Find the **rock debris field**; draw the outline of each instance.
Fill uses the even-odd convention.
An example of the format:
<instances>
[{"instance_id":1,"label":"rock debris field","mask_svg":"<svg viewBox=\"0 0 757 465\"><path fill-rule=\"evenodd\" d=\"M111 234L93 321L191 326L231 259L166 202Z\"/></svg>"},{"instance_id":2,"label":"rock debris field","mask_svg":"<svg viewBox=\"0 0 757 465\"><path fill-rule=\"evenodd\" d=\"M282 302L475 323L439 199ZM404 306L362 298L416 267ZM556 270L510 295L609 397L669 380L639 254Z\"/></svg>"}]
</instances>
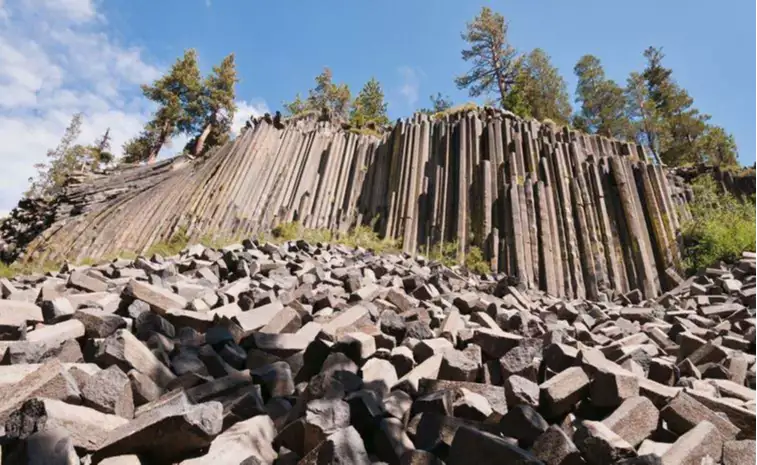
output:
<instances>
[{"instance_id":1,"label":"rock debris field","mask_svg":"<svg viewBox=\"0 0 757 465\"><path fill-rule=\"evenodd\" d=\"M174 257L122 259L92 267L64 267L59 272L0 280L0 350L0 408L3 464L359 464L446 465L529 464L564 465L649 464L686 465L755 463L755 254L747 253L735 263L711 267L684 281L655 300L643 300L638 290L600 301L558 299L514 284L501 274L482 278L417 257L377 254L338 246L292 241L279 245L248 241L217 250L195 244Z\"/></svg>"}]
</instances>

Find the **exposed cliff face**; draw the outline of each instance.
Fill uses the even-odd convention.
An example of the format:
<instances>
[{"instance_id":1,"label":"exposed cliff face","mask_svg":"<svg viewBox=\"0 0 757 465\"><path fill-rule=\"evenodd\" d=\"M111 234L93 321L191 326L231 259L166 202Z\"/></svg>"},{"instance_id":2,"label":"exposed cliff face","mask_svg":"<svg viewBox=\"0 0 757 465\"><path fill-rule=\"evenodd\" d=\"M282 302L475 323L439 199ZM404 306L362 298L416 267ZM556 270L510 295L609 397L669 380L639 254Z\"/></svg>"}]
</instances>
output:
<instances>
[{"instance_id":1,"label":"exposed cliff face","mask_svg":"<svg viewBox=\"0 0 757 465\"><path fill-rule=\"evenodd\" d=\"M658 295L668 284L664 271L677 263L676 233L686 196L684 190L668 180L662 168L645 162L640 147L520 120L508 113L483 109L459 113L432 122L423 114L399 123L382 137L354 134L330 123L305 119L282 125L261 119L241 136L205 159L176 158L148 166L128 168L70 185L63 196L31 213L20 206L14 215L35 218L5 224L4 241L26 251L22 258L71 259L108 256L123 250L141 251L181 230L195 239L208 234L221 236L252 236L282 222L299 221L306 227L345 231L356 224L373 224L382 236L402 240L404 250L411 254L432 244L458 240L461 258L467 245L480 245L495 269L511 275L524 284L559 296L596 298L600 292L640 290L644 296ZM21 235L19 224L27 225Z\"/></svg>"},{"instance_id":2,"label":"exposed cliff face","mask_svg":"<svg viewBox=\"0 0 757 465\"><path fill-rule=\"evenodd\" d=\"M732 194L738 198L748 198L754 196L757 186L754 166L750 169L733 170L723 169L716 166L701 165L672 168L671 173L687 183L691 183L700 176L711 176L715 182L719 185L721 190Z\"/></svg>"}]
</instances>

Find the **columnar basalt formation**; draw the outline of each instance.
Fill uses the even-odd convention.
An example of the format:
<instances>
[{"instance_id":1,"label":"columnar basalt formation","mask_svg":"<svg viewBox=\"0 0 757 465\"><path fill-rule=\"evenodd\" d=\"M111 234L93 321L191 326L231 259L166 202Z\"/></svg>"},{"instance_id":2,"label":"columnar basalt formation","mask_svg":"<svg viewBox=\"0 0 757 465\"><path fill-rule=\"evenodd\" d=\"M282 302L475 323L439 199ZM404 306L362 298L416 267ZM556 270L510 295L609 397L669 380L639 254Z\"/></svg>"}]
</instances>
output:
<instances>
[{"instance_id":1,"label":"columnar basalt formation","mask_svg":"<svg viewBox=\"0 0 757 465\"><path fill-rule=\"evenodd\" d=\"M405 253L423 253L437 244L456 242L461 260L471 244L480 247L495 270L511 276L514 282L569 298L597 298L601 293L638 291L647 298L658 295L669 287L666 270L676 266L678 255L676 235L688 192L669 180L662 167L648 163L640 146L516 118L510 113L489 109L460 111L434 120L420 113L378 136L356 133L329 122L303 119L274 124L268 117L258 120L238 138L205 158L192 160L179 157L150 166L130 167L70 185L62 196L44 209L44 218L31 229L27 220L21 235L13 220L4 225L4 241L26 250L20 259L74 259L106 257L128 249L139 253L181 231L194 239L210 235L218 237L251 237L284 222L299 221L305 228L326 228L341 233L358 224L372 224L382 237L400 240ZM24 216L22 205L12 215Z\"/></svg>"}]
</instances>

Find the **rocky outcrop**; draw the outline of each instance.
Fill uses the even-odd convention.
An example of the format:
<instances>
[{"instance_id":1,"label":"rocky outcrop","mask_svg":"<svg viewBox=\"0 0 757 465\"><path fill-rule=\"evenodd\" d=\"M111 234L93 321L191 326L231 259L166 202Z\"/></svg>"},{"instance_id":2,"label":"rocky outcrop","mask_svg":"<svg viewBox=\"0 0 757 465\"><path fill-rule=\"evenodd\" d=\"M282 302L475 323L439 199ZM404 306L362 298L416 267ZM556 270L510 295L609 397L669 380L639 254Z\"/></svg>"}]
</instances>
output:
<instances>
[{"instance_id":1,"label":"rocky outcrop","mask_svg":"<svg viewBox=\"0 0 757 465\"><path fill-rule=\"evenodd\" d=\"M711 176L722 191L730 193L738 198L746 198L754 196L757 187L755 173L755 167L738 169L731 169L702 164L690 166L672 168L671 174L681 179L687 183L691 183L700 176Z\"/></svg>"},{"instance_id":2,"label":"rocky outcrop","mask_svg":"<svg viewBox=\"0 0 757 465\"><path fill-rule=\"evenodd\" d=\"M746 252L735 263L704 268L659 298L628 302L621 296L614 301L556 298L536 290L518 290L504 275L478 276L422 258L396 254L375 255L364 250L297 240L276 245L247 240L218 249L194 245L175 257L111 261L96 266L62 267L58 272L0 279L0 322L22 331L0 333L0 459L3 464L167 464L468 465L531 464L536 465L755 464L755 253ZM47 310L70 308L70 313Z\"/></svg>"},{"instance_id":3,"label":"rocky outcrop","mask_svg":"<svg viewBox=\"0 0 757 465\"><path fill-rule=\"evenodd\" d=\"M139 253L181 231L193 239L205 236L245 238L267 231L278 223L298 221L306 227L345 231L358 224L372 224L382 237L400 240L405 253L425 252L434 244L456 242L461 259L470 245L479 246L495 271L502 271L526 287L542 289L555 296L598 298L601 294L637 292L651 298L673 285L666 271L678 263L676 232L681 221L678 205L686 203L686 191L668 180L661 166L649 164L639 146L519 119L507 112L476 108L433 119L419 113L380 135L361 134L320 118L274 121L270 117L257 120L240 137L203 159L174 158L150 166L128 167L69 186L63 196L33 213L21 207L11 216L31 218L38 227L17 228L15 220L4 228L7 258L57 260L107 257L128 249Z\"/></svg>"}]
</instances>

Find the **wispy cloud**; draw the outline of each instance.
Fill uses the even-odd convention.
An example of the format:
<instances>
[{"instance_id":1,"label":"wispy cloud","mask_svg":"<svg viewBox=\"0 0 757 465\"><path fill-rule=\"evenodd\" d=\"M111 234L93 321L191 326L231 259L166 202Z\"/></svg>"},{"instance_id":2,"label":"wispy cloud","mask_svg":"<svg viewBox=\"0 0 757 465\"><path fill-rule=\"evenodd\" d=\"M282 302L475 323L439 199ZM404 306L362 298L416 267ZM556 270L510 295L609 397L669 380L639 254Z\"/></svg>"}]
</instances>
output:
<instances>
[{"instance_id":1,"label":"wispy cloud","mask_svg":"<svg viewBox=\"0 0 757 465\"><path fill-rule=\"evenodd\" d=\"M251 117L258 117L270 111L266 103L262 101L255 101L251 102L243 101L237 101L237 110L234 116L231 129L234 134L238 134L241 129Z\"/></svg>"},{"instance_id":2,"label":"wispy cloud","mask_svg":"<svg viewBox=\"0 0 757 465\"><path fill-rule=\"evenodd\" d=\"M115 39L107 27L107 19L98 9L99 0L0 0L0 142L0 212L12 209L28 185L27 179L35 174L34 164L45 161L46 150L56 146L74 113L84 112L80 143L90 143L110 128L112 150L118 157L125 141L139 132L155 108L141 96L139 84L150 82L159 76L166 66L148 58L143 50ZM264 107L260 102L239 102L240 114L250 115ZM160 154L166 156L181 150L187 138L178 138Z\"/></svg>"},{"instance_id":3,"label":"wispy cloud","mask_svg":"<svg viewBox=\"0 0 757 465\"><path fill-rule=\"evenodd\" d=\"M420 83L422 72L418 69L408 66L403 66L398 69L402 81L399 93L403 96L408 107L414 107L418 100Z\"/></svg>"},{"instance_id":4,"label":"wispy cloud","mask_svg":"<svg viewBox=\"0 0 757 465\"><path fill-rule=\"evenodd\" d=\"M205 0L205 5L208 9L209 8L212 6L212 1L210 0Z\"/></svg>"}]
</instances>

